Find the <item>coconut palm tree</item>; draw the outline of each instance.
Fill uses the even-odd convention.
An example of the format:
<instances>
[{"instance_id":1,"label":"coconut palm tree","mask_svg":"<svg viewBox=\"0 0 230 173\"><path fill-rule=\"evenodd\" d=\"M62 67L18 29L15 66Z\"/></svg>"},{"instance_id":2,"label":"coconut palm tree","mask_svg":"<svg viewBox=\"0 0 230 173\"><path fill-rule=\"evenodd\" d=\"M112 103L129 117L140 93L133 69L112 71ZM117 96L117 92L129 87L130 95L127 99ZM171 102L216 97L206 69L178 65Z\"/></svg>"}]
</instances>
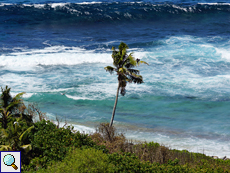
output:
<instances>
[{"instance_id":1,"label":"coconut palm tree","mask_svg":"<svg viewBox=\"0 0 230 173\"><path fill-rule=\"evenodd\" d=\"M1 88L2 92L0 99L0 122L2 123L2 127L5 129L7 128L7 124L9 119L13 116L13 111L19 107L23 102L21 98L21 96L25 93L23 92L18 94L14 97L13 98L10 94L10 89L12 89L7 87L9 86L6 86L5 89Z\"/></svg>"},{"instance_id":2,"label":"coconut palm tree","mask_svg":"<svg viewBox=\"0 0 230 173\"><path fill-rule=\"evenodd\" d=\"M116 97L113 110L111 119L109 127L111 127L113 123L114 117L118 99L119 91L122 96L124 96L126 92L126 90L125 90L127 82L131 83L133 82L139 84L143 83L143 79L141 75L139 75L140 71L132 68L135 67L140 64L143 63L148 65L149 64L144 61L140 61L140 59L136 59L133 57L133 53L130 53L128 56L127 51L128 47L125 43L121 42L119 46L119 50L116 50L115 47L112 47L112 53L113 63L114 67L108 66L104 68L107 71L111 74L114 72L116 72L118 76L118 84Z\"/></svg>"}]
</instances>

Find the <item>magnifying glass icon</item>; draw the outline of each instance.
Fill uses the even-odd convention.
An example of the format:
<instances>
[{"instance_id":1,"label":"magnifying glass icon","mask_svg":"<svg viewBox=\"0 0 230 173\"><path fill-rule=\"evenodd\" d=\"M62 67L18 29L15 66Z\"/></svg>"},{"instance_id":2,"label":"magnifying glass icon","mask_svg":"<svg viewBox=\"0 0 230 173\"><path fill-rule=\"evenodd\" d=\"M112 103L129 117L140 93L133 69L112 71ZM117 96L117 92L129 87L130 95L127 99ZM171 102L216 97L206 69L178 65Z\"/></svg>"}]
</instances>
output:
<instances>
[{"instance_id":1,"label":"magnifying glass icon","mask_svg":"<svg viewBox=\"0 0 230 173\"><path fill-rule=\"evenodd\" d=\"M12 166L16 171L18 168L14 163L15 163L15 159L13 155L9 154L8 154L4 156L3 160L4 164L8 166Z\"/></svg>"}]
</instances>

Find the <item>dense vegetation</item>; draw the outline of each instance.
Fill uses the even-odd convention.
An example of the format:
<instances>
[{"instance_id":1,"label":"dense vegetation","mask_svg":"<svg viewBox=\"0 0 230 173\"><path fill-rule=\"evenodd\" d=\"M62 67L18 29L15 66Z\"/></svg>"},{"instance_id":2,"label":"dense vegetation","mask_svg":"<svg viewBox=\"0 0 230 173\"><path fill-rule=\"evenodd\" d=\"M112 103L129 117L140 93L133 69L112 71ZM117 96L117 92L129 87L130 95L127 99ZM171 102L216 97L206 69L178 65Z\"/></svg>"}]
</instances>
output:
<instances>
[{"instance_id":1,"label":"dense vegetation","mask_svg":"<svg viewBox=\"0 0 230 173\"><path fill-rule=\"evenodd\" d=\"M0 102L0 151L21 151L22 155L22 172L77 172L81 173L88 172L96 172L100 173L107 172L166 172L170 173L175 172L214 172L218 173L225 172L230 172L230 160L214 159L203 154L193 153L186 151L172 150L166 147L153 142L147 143L133 143L127 140L123 134L117 133L114 126L109 127L109 123L103 123L98 126L95 133L88 135L73 130L73 126L61 127L46 119L45 114L41 112L33 105L25 106L21 98L23 92L14 97L10 96L10 88L6 87L2 92ZM38 115L37 121L34 120Z\"/></svg>"}]
</instances>

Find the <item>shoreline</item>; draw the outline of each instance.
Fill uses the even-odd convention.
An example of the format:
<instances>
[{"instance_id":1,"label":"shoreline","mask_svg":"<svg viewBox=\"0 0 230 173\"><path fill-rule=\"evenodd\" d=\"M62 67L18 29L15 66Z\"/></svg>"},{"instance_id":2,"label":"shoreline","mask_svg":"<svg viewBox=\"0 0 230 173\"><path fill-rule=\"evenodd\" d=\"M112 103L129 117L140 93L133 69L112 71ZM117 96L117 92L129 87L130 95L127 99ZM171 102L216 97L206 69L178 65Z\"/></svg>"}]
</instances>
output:
<instances>
[{"instance_id":1,"label":"shoreline","mask_svg":"<svg viewBox=\"0 0 230 173\"><path fill-rule=\"evenodd\" d=\"M126 131L124 134L124 135L128 141L132 141L132 143L145 142L156 142L163 146L167 147L170 149L182 150L186 150L193 153L199 153L204 154L215 159L219 159L228 160L230 159L230 152L229 154L227 153L224 154L224 152L221 153L217 150L213 152L213 150L211 151L206 148L197 146L194 146L192 143L191 146L179 145L175 143L171 142L172 143L169 142L165 143L165 141L161 139L161 142L158 141L160 140L151 140L155 138L151 138L147 140L143 137L145 136L142 134L146 132L138 131L140 132L124 129L119 129L121 128L117 129L118 133ZM64 122L59 122L59 127L63 127L66 124L66 126L72 126L74 127L74 131L79 131L80 133L91 134L95 132L96 131L95 128L86 126L86 125L81 124L77 124L74 122L68 123L67 121L67 124ZM52 120L53 123L57 125L58 124L57 121L54 121ZM183 137L181 141L186 140ZM116 124L115 122L115 126L116 128ZM200 139L201 141L203 140L201 139Z\"/></svg>"}]
</instances>

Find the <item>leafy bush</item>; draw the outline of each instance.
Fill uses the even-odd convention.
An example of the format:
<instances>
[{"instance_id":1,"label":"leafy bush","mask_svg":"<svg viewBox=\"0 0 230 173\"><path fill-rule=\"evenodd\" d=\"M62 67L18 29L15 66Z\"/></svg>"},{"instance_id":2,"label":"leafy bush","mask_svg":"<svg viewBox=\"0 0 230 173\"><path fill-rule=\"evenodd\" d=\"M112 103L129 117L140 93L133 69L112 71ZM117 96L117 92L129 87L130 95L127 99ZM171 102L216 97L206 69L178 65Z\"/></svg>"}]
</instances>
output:
<instances>
[{"instance_id":1,"label":"leafy bush","mask_svg":"<svg viewBox=\"0 0 230 173\"><path fill-rule=\"evenodd\" d=\"M113 153L114 154L109 154L109 160L114 166L115 164L115 172L136 172L138 173L151 171L153 167L151 163L150 165L150 162L141 162L135 154L127 153L123 154Z\"/></svg>"},{"instance_id":2,"label":"leafy bush","mask_svg":"<svg viewBox=\"0 0 230 173\"><path fill-rule=\"evenodd\" d=\"M58 162L54 163L46 169L42 169L36 172L39 173L47 172L52 173L61 173L65 172L72 173L107 173L114 172L114 167L115 166L110 163L109 162L108 155L99 150L93 149L94 148L82 149L77 148L75 149L71 149L68 153L66 157L62 162Z\"/></svg>"},{"instance_id":3,"label":"leafy bush","mask_svg":"<svg viewBox=\"0 0 230 173\"><path fill-rule=\"evenodd\" d=\"M43 167L46 167L49 163L51 160L59 161L63 160L70 147L76 147L78 148L84 146L88 146L92 147L96 145L95 144L86 134L81 134L80 132L72 133L74 132L70 131L74 129L69 126L66 128L57 128L57 126L51 122L43 120L38 122L34 123L35 128L29 136L31 141L32 146L31 157L33 158L30 163L30 166L36 169ZM100 148L103 149L103 147Z\"/></svg>"}]
</instances>

